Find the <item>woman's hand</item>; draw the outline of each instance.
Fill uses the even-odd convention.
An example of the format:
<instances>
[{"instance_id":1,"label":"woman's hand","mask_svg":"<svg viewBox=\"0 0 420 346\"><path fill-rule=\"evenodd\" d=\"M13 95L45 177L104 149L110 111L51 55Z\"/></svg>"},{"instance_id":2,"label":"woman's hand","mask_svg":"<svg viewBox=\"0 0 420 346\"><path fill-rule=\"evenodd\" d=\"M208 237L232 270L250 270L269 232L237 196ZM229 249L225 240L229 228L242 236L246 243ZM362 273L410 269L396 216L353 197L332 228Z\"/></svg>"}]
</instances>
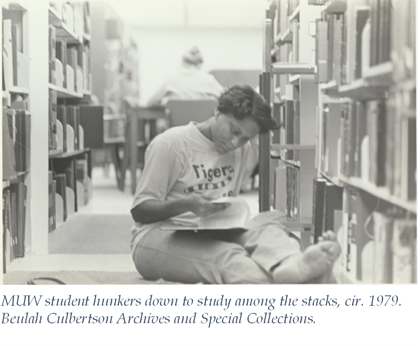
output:
<instances>
[{"instance_id":1,"label":"woman's hand","mask_svg":"<svg viewBox=\"0 0 420 346\"><path fill-rule=\"evenodd\" d=\"M187 197L189 208L189 210L198 216L203 217L225 210L230 204L228 203L212 203L211 198L203 195L195 194Z\"/></svg>"},{"instance_id":2,"label":"woman's hand","mask_svg":"<svg viewBox=\"0 0 420 346\"><path fill-rule=\"evenodd\" d=\"M224 210L231 204L227 203L214 203L210 202L211 198L198 194L194 194L178 200L167 201L147 200L131 210L132 217L136 221L144 224L162 221L189 211L200 217L204 217Z\"/></svg>"}]
</instances>

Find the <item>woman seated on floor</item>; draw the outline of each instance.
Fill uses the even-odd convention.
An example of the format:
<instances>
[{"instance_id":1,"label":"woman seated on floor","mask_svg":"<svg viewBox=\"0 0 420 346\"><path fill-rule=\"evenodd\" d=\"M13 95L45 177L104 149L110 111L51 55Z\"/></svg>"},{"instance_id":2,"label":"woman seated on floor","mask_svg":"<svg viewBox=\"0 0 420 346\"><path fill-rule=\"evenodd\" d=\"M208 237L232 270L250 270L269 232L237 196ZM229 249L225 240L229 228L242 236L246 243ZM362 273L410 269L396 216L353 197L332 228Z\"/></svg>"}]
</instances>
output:
<instances>
[{"instance_id":1,"label":"woman seated on floor","mask_svg":"<svg viewBox=\"0 0 420 346\"><path fill-rule=\"evenodd\" d=\"M132 241L133 259L139 273L146 279L154 280L159 279L187 283L244 284L333 282L332 267L341 250L333 232L329 232L315 245L310 246L303 253L289 237L288 231L274 218L257 216L249 222L245 232L217 232L204 234L191 232L163 231L159 228L168 223L169 218L193 213L198 216L209 215L227 207L223 204L212 204L211 200L225 196L237 196L250 148L249 140L260 133L265 133L278 127L271 115L271 108L262 97L249 86L232 86L221 95L215 116L202 123L191 122L187 125L172 128L154 138L146 150L145 166L140 178L131 211L135 224L132 229L133 237Z\"/></svg>"}]
</instances>

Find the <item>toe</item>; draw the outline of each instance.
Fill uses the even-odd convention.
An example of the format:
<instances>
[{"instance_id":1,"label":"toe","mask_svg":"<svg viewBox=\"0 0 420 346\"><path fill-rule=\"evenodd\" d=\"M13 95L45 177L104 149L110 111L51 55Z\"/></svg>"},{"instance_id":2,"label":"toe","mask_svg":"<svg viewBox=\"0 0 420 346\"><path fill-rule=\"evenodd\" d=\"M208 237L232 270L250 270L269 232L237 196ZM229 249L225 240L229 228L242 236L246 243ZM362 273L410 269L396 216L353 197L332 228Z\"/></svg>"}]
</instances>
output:
<instances>
[{"instance_id":1,"label":"toe","mask_svg":"<svg viewBox=\"0 0 420 346\"><path fill-rule=\"evenodd\" d=\"M332 241L336 241L336 234L332 231L330 230L326 232L327 237L329 238L326 238Z\"/></svg>"}]
</instances>

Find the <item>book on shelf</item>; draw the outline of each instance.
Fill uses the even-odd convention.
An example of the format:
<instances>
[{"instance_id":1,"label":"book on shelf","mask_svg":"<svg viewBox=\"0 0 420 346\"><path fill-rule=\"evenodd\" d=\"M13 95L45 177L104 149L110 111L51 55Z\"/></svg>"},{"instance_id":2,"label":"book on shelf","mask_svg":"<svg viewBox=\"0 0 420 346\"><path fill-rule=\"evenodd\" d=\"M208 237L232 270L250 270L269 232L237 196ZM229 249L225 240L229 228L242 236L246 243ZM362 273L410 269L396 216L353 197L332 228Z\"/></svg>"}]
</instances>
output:
<instances>
[{"instance_id":1,"label":"book on shelf","mask_svg":"<svg viewBox=\"0 0 420 346\"><path fill-rule=\"evenodd\" d=\"M373 282L376 283L392 283L392 251L391 247L392 243L393 225L394 218L379 212L373 212L374 248L374 264L373 275L374 273Z\"/></svg>"},{"instance_id":2,"label":"book on shelf","mask_svg":"<svg viewBox=\"0 0 420 346\"><path fill-rule=\"evenodd\" d=\"M358 177L362 177L362 143L367 134L367 127L366 106L366 102L357 101L355 106L356 108L356 112L355 114L356 118L355 122L356 122L355 141L354 164L354 176Z\"/></svg>"},{"instance_id":3,"label":"book on shelf","mask_svg":"<svg viewBox=\"0 0 420 346\"><path fill-rule=\"evenodd\" d=\"M324 165L322 170L326 173L331 177L337 177L339 164L338 157L339 152L338 147L339 140L340 138L341 120L340 116L341 112L341 104L329 104L328 107L324 108L322 120L323 122L323 150L321 155L324 159Z\"/></svg>"},{"instance_id":4,"label":"book on shelf","mask_svg":"<svg viewBox=\"0 0 420 346\"><path fill-rule=\"evenodd\" d=\"M342 42L343 20L343 13L334 15L333 41L333 50L332 73L332 79L336 81L337 85L341 85L341 70L342 60L341 56L342 52Z\"/></svg>"},{"instance_id":5,"label":"book on shelf","mask_svg":"<svg viewBox=\"0 0 420 346\"><path fill-rule=\"evenodd\" d=\"M314 177L313 181L312 212L312 223L311 228L314 239L314 243L317 243L320 235L321 237L323 230L323 223L324 207L325 189L326 179L322 178Z\"/></svg>"},{"instance_id":6,"label":"book on shelf","mask_svg":"<svg viewBox=\"0 0 420 346\"><path fill-rule=\"evenodd\" d=\"M392 259L393 263L392 270L392 277L393 283L417 283L417 224L416 220L404 219L396 219L393 224Z\"/></svg>"},{"instance_id":7,"label":"book on shelf","mask_svg":"<svg viewBox=\"0 0 420 346\"><path fill-rule=\"evenodd\" d=\"M80 118L80 114L79 110L77 106L68 106L66 107L67 111L66 113L67 115L67 125L69 125L72 129L74 134L73 143L73 150L80 150L79 132ZM69 135L67 132L67 137L69 140Z\"/></svg>"},{"instance_id":8,"label":"book on shelf","mask_svg":"<svg viewBox=\"0 0 420 346\"><path fill-rule=\"evenodd\" d=\"M350 132L350 124L351 118L350 120L351 115L349 113L349 105L350 104L346 103L341 106L341 126L340 137L341 141L340 148L341 152L340 157L341 160L340 165L340 173L344 176L349 176L349 164L350 154L347 150L348 148L348 144L350 140L351 133Z\"/></svg>"},{"instance_id":9,"label":"book on shelf","mask_svg":"<svg viewBox=\"0 0 420 346\"><path fill-rule=\"evenodd\" d=\"M9 19L3 19L3 56L4 72L7 72L3 75L5 86L5 90L9 90L11 86L15 85L14 80L15 78L14 73L15 75L14 61L13 57L15 53L13 53L12 26L12 21Z\"/></svg>"},{"instance_id":10,"label":"book on shelf","mask_svg":"<svg viewBox=\"0 0 420 346\"><path fill-rule=\"evenodd\" d=\"M67 64L67 46L66 41L62 40L56 40L56 58L61 62L62 68L62 87L67 90L67 68L66 70Z\"/></svg>"},{"instance_id":11,"label":"book on shelf","mask_svg":"<svg viewBox=\"0 0 420 346\"><path fill-rule=\"evenodd\" d=\"M342 210L343 206L343 188L332 183L328 181L325 182L323 203L324 203L323 209L322 228L323 232L334 229L334 214L335 210Z\"/></svg>"},{"instance_id":12,"label":"book on shelf","mask_svg":"<svg viewBox=\"0 0 420 346\"><path fill-rule=\"evenodd\" d=\"M386 137L386 111L385 102L381 100L370 100L367 103L366 115L367 113L367 131L369 138L369 181L378 186L385 186L385 175Z\"/></svg>"},{"instance_id":13,"label":"book on shelf","mask_svg":"<svg viewBox=\"0 0 420 346\"><path fill-rule=\"evenodd\" d=\"M66 175L64 174L54 174L53 177L56 183L56 196L55 200L56 204L56 217L57 223L62 222L67 220L67 208L66 185Z\"/></svg>"},{"instance_id":14,"label":"book on shelf","mask_svg":"<svg viewBox=\"0 0 420 346\"><path fill-rule=\"evenodd\" d=\"M48 229L49 233L50 233L56 229L56 225L55 204L55 184L53 180L53 172L49 170L48 175L48 202L49 200L48 207L48 217L49 223L48 221L49 227Z\"/></svg>"},{"instance_id":15,"label":"book on shelf","mask_svg":"<svg viewBox=\"0 0 420 346\"><path fill-rule=\"evenodd\" d=\"M9 187L10 191L10 214L11 226L10 230L11 234L11 260L13 260L18 257L17 254L17 233L18 235L17 228L18 228L17 223L17 202L18 204L16 191L11 186Z\"/></svg>"},{"instance_id":16,"label":"book on shelf","mask_svg":"<svg viewBox=\"0 0 420 346\"><path fill-rule=\"evenodd\" d=\"M26 216L26 209L27 187L24 183L18 181L18 183L10 185L11 194L12 198L11 208L12 212L12 230L14 246L14 258L25 257L25 238Z\"/></svg>"},{"instance_id":17,"label":"book on shelf","mask_svg":"<svg viewBox=\"0 0 420 346\"><path fill-rule=\"evenodd\" d=\"M16 39L17 41L17 34L18 30L17 25L12 23L11 25L12 45L12 51L13 71L13 84L14 86L18 86L18 49Z\"/></svg>"},{"instance_id":18,"label":"book on shelf","mask_svg":"<svg viewBox=\"0 0 420 346\"><path fill-rule=\"evenodd\" d=\"M250 210L246 201L238 197L222 197L211 202L214 203L218 203L227 204L228 206L223 210L204 217L199 217L192 213L187 213L178 217L171 218L168 223L162 226L160 230L167 231L171 231L175 230L182 231L204 231L225 230L223 231L232 230L245 230L250 217Z\"/></svg>"},{"instance_id":19,"label":"book on shelf","mask_svg":"<svg viewBox=\"0 0 420 346\"><path fill-rule=\"evenodd\" d=\"M287 190L286 197L286 216L294 218L300 216L300 196L299 192L300 186L300 175L299 168L293 165L286 165L286 192Z\"/></svg>"},{"instance_id":20,"label":"book on shelf","mask_svg":"<svg viewBox=\"0 0 420 346\"><path fill-rule=\"evenodd\" d=\"M391 0L370 0L370 7L371 28L370 35L370 66L374 66L386 62L390 60L391 20L391 13L392 9L391 4ZM393 29L397 31L397 28Z\"/></svg>"},{"instance_id":21,"label":"book on shelf","mask_svg":"<svg viewBox=\"0 0 420 346\"><path fill-rule=\"evenodd\" d=\"M355 38L355 46L352 54L355 54L355 57L351 56L352 60L354 57L354 70L353 75L356 80L362 77L362 51L363 47L362 42L362 34L365 26L369 18L370 13L369 6L356 6L354 10L355 10L355 19L356 23Z\"/></svg>"},{"instance_id":22,"label":"book on shelf","mask_svg":"<svg viewBox=\"0 0 420 346\"><path fill-rule=\"evenodd\" d=\"M334 23L335 21L334 14L329 14L326 16L327 28L327 43L328 47L327 62L327 81L329 81L333 80L333 72L334 50Z\"/></svg>"},{"instance_id":23,"label":"book on shelf","mask_svg":"<svg viewBox=\"0 0 420 346\"><path fill-rule=\"evenodd\" d=\"M7 108L3 106L2 123L2 135L3 153L2 174L3 180L12 178L12 177L16 176L16 167L15 154L13 140L10 134L10 130L7 117Z\"/></svg>"},{"instance_id":24,"label":"book on shelf","mask_svg":"<svg viewBox=\"0 0 420 346\"><path fill-rule=\"evenodd\" d=\"M300 144L301 125L300 122L300 100L293 100L294 104L293 125L293 143L296 144ZM293 153L293 158L295 161L299 161L300 155L300 151L296 149Z\"/></svg>"},{"instance_id":25,"label":"book on shelf","mask_svg":"<svg viewBox=\"0 0 420 346\"><path fill-rule=\"evenodd\" d=\"M417 143L416 138L416 117L404 117L401 121L401 170L400 168L401 174L401 197L407 201L415 201L416 199L417 184L416 147Z\"/></svg>"},{"instance_id":26,"label":"book on shelf","mask_svg":"<svg viewBox=\"0 0 420 346\"><path fill-rule=\"evenodd\" d=\"M315 83L324 83L328 82L327 68L328 50L328 26L327 22L319 19L316 22L316 51L315 49L316 59L317 72L315 75Z\"/></svg>"},{"instance_id":27,"label":"book on shelf","mask_svg":"<svg viewBox=\"0 0 420 346\"><path fill-rule=\"evenodd\" d=\"M67 110L66 106L62 105L57 105L57 120L61 123L63 131L62 132L63 136L62 137L62 148L64 153L67 152Z\"/></svg>"},{"instance_id":28,"label":"book on shelf","mask_svg":"<svg viewBox=\"0 0 420 346\"><path fill-rule=\"evenodd\" d=\"M89 3L90 2L86 1L84 2L83 3L83 19L84 33L89 34L90 34L91 28L91 23L90 10Z\"/></svg>"},{"instance_id":29,"label":"book on shelf","mask_svg":"<svg viewBox=\"0 0 420 346\"><path fill-rule=\"evenodd\" d=\"M273 118L276 120L277 124L281 125L282 124L281 117L281 109L282 105L280 103L276 102L274 103L273 104ZM271 143L274 144L280 144L280 128L272 131L273 136L272 134Z\"/></svg>"},{"instance_id":30,"label":"book on shelf","mask_svg":"<svg viewBox=\"0 0 420 346\"><path fill-rule=\"evenodd\" d=\"M10 132L13 139L14 148L15 154L15 158L16 168L17 172L25 172L29 170L30 166L30 146L31 124L31 114L25 110L17 109L7 109L7 115Z\"/></svg>"},{"instance_id":31,"label":"book on shelf","mask_svg":"<svg viewBox=\"0 0 420 346\"><path fill-rule=\"evenodd\" d=\"M11 192L10 188L4 188L3 191L3 236L3 273L7 272L11 261L14 259L14 254L12 228L12 222L11 199Z\"/></svg>"},{"instance_id":32,"label":"book on shelf","mask_svg":"<svg viewBox=\"0 0 420 346\"><path fill-rule=\"evenodd\" d=\"M285 103L285 144L294 144L294 101L292 100L286 100ZM287 150L286 153L285 158L289 160L293 160L293 151L291 150Z\"/></svg>"},{"instance_id":33,"label":"book on shelf","mask_svg":"<svg viewBox=\"0 0 420 346\"><path fill-rule=\"evenodd\" d=\"M340 157L341 161L340 170L342 175L350 177L355 175L357 161L356 154L357 151L356 146L357 119L356 110L357 112L356 102L352 101L342 104L341 113L341 153Z\"/></svg>"},{"instance_id":34,"label":"book on shelf","mask_svg":"<svg viewBox=\"0 0 420 346\"><path fill-rule=\"evenodd\" d=\"M56 150L57 148L57 93L54 89L49 89L49 99L48 97L49 105L49 126L48 130L49 136L49 150Z\"/></svg>"},{"instance_id":35,"label":"book on shelf","mask_svg":"<svg viewBox=\"0 0 420 346\"><path fill-rule=\"evenodd\" d=\"M371 57L371 51L370 47L371 43L370 39L371 35L371 18L369 17L362 31L361 40L361 73L362 77L364 77L369 69L370 69Z\"/></svg>"},{"instance_id":36,"label":"book on shelf","mask_svg":"<svg viewBox=\"0 0 420 346\"><path fill-rule=\"evenodd\" d=\"M77 60L77 50L76 46L69 46L68 44L66 53L67 55L67 66L70 66L72 71L73 71L73 80L71 81L67 81L70 82L70 86L68 84L67 87L68 89L79 93L82 91L78 90L77 89L77 68L78 64ZM72 88L71 86L72 84L73 86ZM68 69L67 72L69 71Z\"/></svg>"},{"instance_id":37,"label":"book on shelf","mask_svg":"<svg viewBox=\"0 0 420 346\"><path fill-rule=\"evenodd\" d=\"M285 165L281 165L281 166L275 168L275 172L274 189L275 192L274 197L274 208L283 212L286 213L286 198L287 184L286 171L286 167Z\"/></svg>"},{"instance_id":38,"label":"book on shelf","mask_svg":"<svg viewBox=\"0 0 420 346\"><path fill-rule=\"evenodd\" d=\"M56 29L53 25L49 25L49 83L51 83L55 85L57 83L56 78L56 68L55 64L56 58Z\"/></svg>"},{"instance_id":39,"label":"book on shelf","mask_svg":"<svg viewBox=\"0 0 420 346\"><path fill-rule=\"evenodd\" d=\"M348 22L348 16L347 12L345 12L342 17L341 41L341 48L340 46L341 53L340 60L341 58L340 65L340 73L339 77L340 85L347 84L348 84L349 81L347 73L348 69L347 68L347 48L348 44L347 39L348 32L347 34Z\"/></svg>"},{"instance_id":40,"label":"book on shelf","mask_svg":"<svg viewBox=\"0 0 420 346\"><path fill-rule=\"evenodd\" d=\"M350 253L349 258L349 264L351 276L358 280L370 282L372 279L374 255L373 250L373 241L374 239L373 232L370 225L370 220L378 202L377 198L363 191L355 189L350 192L348 207L348 211L350 219L349 230L349 248ZM372 269L368 270L365 269L370 267ZM369 247L369 249L365 249L365 247ZM365 277L367 273L369 276Z\"/></svg>"}]
</instances>

